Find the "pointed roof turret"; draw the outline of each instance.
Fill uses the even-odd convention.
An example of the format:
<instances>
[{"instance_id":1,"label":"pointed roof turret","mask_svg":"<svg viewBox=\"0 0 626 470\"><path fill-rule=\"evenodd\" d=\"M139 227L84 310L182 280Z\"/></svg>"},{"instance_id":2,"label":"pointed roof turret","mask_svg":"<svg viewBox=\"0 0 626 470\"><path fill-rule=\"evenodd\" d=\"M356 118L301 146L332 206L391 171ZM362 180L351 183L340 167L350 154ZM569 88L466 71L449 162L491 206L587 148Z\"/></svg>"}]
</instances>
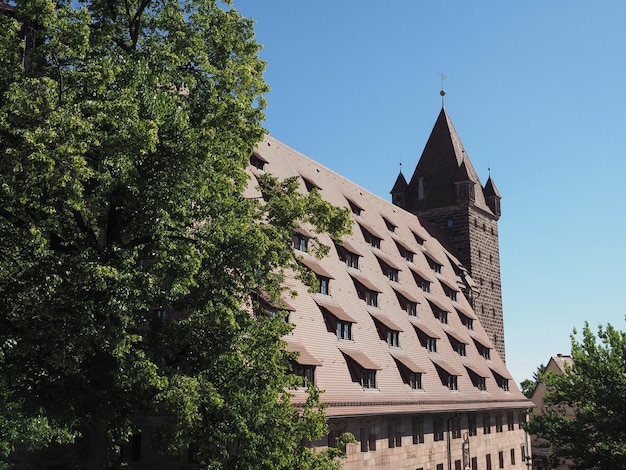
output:
<instances>
[{"instance_id":1,"label":"pointed roof turret","mask_svg":"<svg viewBox=\"0 0 626 470\"><path fill-rule=\"evenodd\" d=\"M406 208L407 195L408 185L406 180L401 170L393 187L390 192L392 196L392 203L402 208Z\"/></svg>"},{"instance_id":2,"label":"pointed roof turret","mask_svg":"<svg viewBox=\"0 0 626 470\"><path fill-rule=\"evenodd\" d=\"M490 175L483 189L483 192L486 203L496 217L499 217L501 214L501 208L500 204L501 196L495 184Z\"/></svg>"},{"instance_id":3,"label":"pointed roof turret","mask_svg":"<svg viewBox=\"0 0 626 470\"><path fill-rule=\"evenodd\" d=\"M409 184L408 192L409 210L414 211L456 205L456 198L455 183L459 181L459 171L461 171L464 179L479 185L482 189L482 185L445 108L442 108L440 112ZM481 209L491 212L484 198L482 191L476 191L474 204Z\"/></svg>"},{"instance_id":4,"label":"pointed roof turret","mask_svg":"<svg viewBox=\"0 0 626 470\"><path fill-rule=\"evenodd\" d=\"M483 191L485 196L486 197L491 196L495 196L499 198L501 198L501 196L496 186L491 177L490 175L486 183Z\"/></svg>"},{"instance_id":5,"label":"pointed roof turret","mask_svg":"<svg viewBox=\"0 0 626 470\"><path fill-rule=\"evenodd\" d=\"M397 178L393 187L390 192L392 194L401 192L405 192L407 190L408 184L401 170Z\"/></svg>"}]
</instances>

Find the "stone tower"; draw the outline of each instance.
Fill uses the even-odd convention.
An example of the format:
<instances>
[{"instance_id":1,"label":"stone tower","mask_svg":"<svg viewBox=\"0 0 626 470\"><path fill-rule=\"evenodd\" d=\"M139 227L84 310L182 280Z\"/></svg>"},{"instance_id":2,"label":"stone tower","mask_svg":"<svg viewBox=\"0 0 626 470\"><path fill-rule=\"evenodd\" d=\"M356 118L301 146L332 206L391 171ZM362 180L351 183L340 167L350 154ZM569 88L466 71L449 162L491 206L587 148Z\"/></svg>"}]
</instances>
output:
<instances>
[{"instance_id":1,"label":"stone tower","mask_svg":"<svg viewBox=\"0 0 626 470\"><path fill-rule=\"evenodd\" d=\"M442 108L412 177L409 182L400 174L391 192L392 202L440 228L477 285L466 292L472 303L476 313L502 359L505 360L505 350L498 234L498 220L500 216L500 195L490 176L483 187L445 109Z\"/></svg>"}]
</instances>

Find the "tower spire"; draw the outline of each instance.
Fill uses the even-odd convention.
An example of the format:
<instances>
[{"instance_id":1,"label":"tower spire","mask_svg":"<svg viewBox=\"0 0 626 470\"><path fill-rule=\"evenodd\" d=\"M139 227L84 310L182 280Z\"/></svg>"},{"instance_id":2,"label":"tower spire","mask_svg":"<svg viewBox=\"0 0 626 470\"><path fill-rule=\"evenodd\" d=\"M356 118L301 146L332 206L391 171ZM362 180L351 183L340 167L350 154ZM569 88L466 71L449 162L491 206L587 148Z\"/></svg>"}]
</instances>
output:
<instances>
[{"instance_id":1,"label":"tower spire","mask_svg":"<svg viewBox=\"0 0 626 470\"><path fill-rule=\"evenodd\" d=\"M440 94L442 102L442 110L444 107L444 98L446 93L444 89L444 80L448 77L442 73L441 72L439 73L441 80L441 89Z\"/></svg>"}]
</instances>

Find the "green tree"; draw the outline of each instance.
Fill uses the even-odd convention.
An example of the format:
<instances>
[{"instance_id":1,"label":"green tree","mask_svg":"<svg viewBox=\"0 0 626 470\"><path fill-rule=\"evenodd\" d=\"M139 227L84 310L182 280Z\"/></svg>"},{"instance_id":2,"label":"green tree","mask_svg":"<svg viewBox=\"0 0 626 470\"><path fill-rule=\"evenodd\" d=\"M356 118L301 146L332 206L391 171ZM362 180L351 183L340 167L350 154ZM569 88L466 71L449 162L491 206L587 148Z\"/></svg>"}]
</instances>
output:
<instances>
[{"instance_id":1,"label":"green tree","mask_svg":"<svg viewBox=\"0 0 626 470\"><path fill-rule=\"evenodd\" d=\"M299 443L322 436L326 423L318 393L312 389L306 408L297 410L290 402L290 358L280 338L291 328L279 315L251 315L262 310L254 302L260 293L278 303L286 270L298 268L289 245L296 222L305 221L336 238L348 230L348 213L324 203L317 192L301 196L294 179L281 182L267 176L260 183L268 203L243 197L248 180L245 170L251 150L265 132L262 126L265 86L251 20L241 17L229 2L206 0L89 0L83 1L15 0L13 13L0 16L0 313L0 399L0 455L6 455L17 440L26 444L51 466L94 469L117 464L120 448L137 429L136 416L168 416L168 426L155 430L155 438L167 451L178 452L191 445L204 468L300 468L334 466L330 454L316 454Z\"/></svg>"},{"instance_id":2,"label":"green tree","mask_svg":"<svg viewBox=\"0 0 626 470\"><path fill-rule=\"evenodd\" d=\"M546 384L545 407L541 414L534 414L528 427L528 431L551 446L553 463L566 459L572 460L577 468L592 470L626 469L626 428L624 424L626 417L626 333L618 330L609 324L605 327L599 326L596 336L585 323L580 343L572 334L572 367L567 366L564 374L548 373L541 376L541 380Z\"/></svg>"},{"instance_id":3,"label":"green tree","mask_svg":"<svg viewBox=\"0 0 626 470\"><path fill-rule=\"evenodd\" d=\"M545 372L546 365L542 364L537 367L537 368L533 375L533 379L526 379L520 382L520 388L522 392L527 398L531 398L534 391L536 387L540 380L541 375Z\"/></svg>"}]
</instances>

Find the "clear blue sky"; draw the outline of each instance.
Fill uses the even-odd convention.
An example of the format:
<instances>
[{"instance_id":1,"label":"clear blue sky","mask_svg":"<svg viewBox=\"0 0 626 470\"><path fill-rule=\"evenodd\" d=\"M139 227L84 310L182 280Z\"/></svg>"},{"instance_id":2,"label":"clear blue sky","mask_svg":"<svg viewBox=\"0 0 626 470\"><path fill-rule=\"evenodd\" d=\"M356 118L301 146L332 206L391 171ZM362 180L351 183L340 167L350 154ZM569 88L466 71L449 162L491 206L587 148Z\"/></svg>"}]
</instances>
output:
<instances>
[{"instance_id":1,"label":"clear blue sky","mask_svg":"<svg viewBox=\"0 0 626 470\"><path fill-rule=\"evenodd\" d=\"M267 95L266 127L274 137L387 200L402 161L406 177L412 174L441 106L439 72L447 75L445 105L479 176L485 183L489 170L503 197L499 227L507 356L507 364L517 382L531 377L537 366L558 353L569 353L571 329L610 323L624 330L626 274L626 1L556 1L545 2L445 1L354 1L234 0L237 10L256 21L257 41L265 46L260 56L268 63L266 79L273 91Z\"/></svg>"}]
</instances>

